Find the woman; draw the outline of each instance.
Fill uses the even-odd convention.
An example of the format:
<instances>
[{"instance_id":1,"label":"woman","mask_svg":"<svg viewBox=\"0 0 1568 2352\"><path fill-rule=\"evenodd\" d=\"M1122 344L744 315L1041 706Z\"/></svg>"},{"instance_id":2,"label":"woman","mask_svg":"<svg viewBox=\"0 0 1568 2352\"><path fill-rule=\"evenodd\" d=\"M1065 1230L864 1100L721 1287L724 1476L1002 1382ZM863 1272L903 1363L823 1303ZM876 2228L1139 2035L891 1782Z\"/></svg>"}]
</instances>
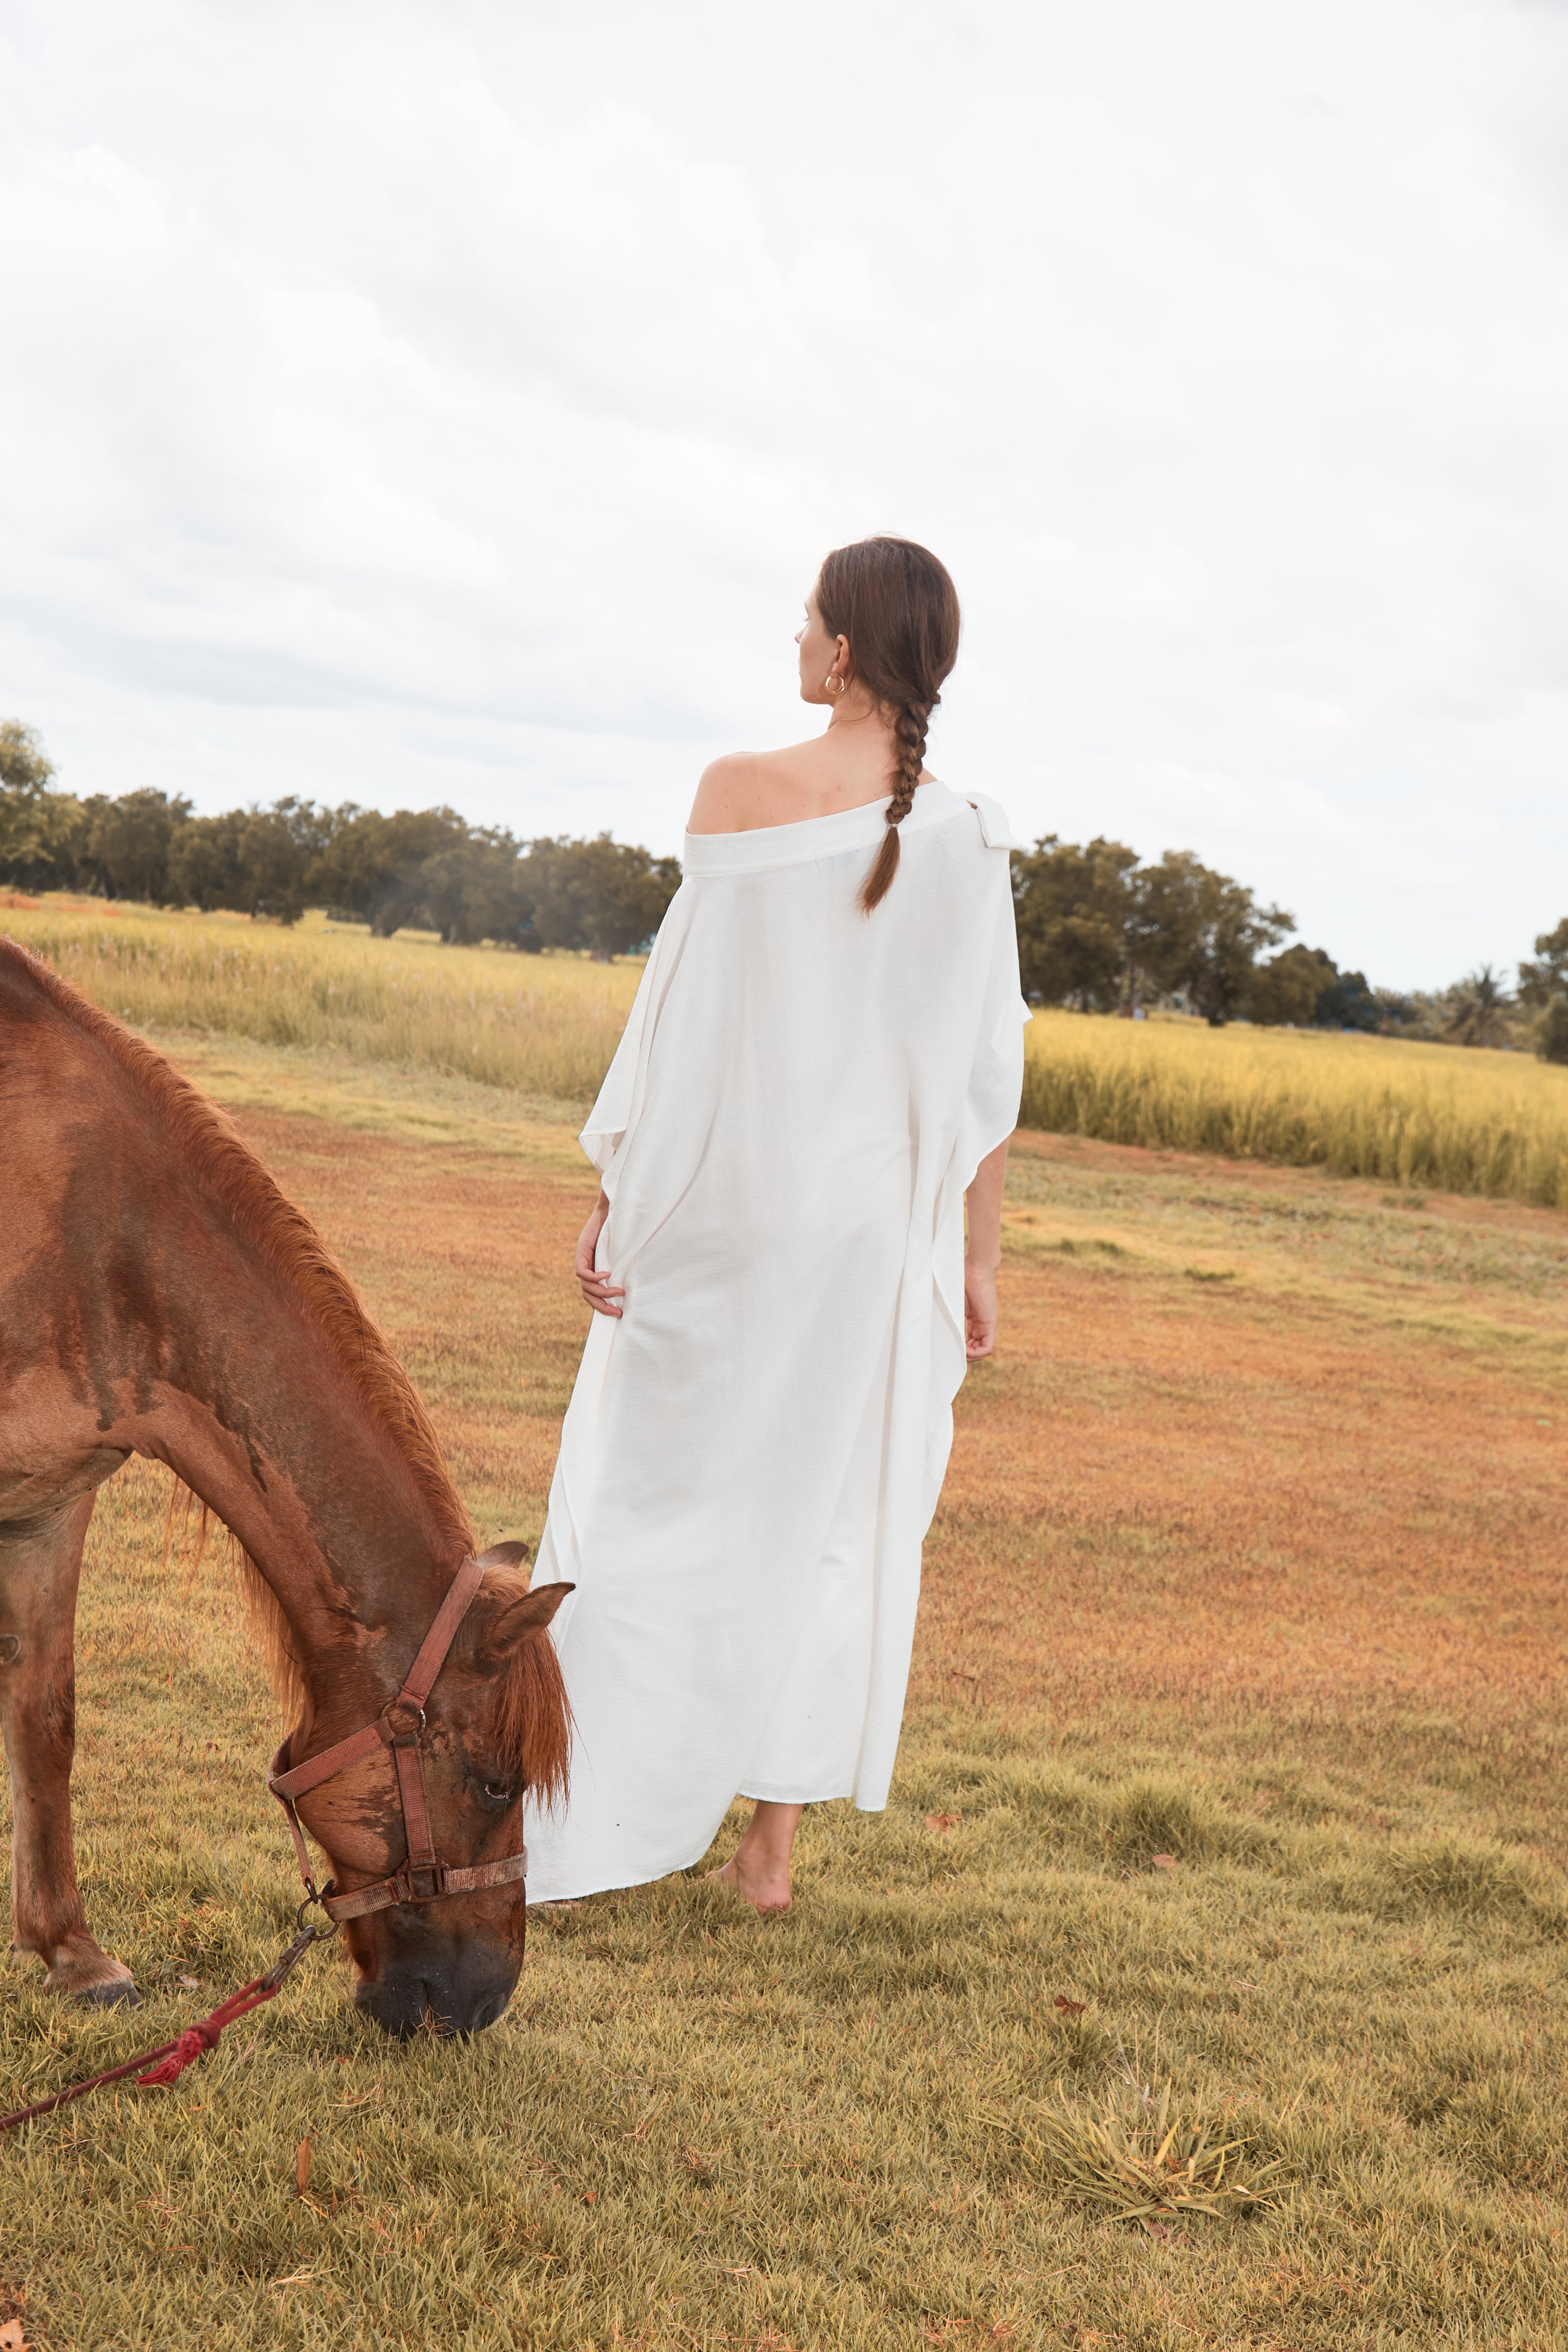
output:
<instances>
[{"instance_id":1,"label":"woman","mask_svg":"<svg viewBox=\"0 0 1568 2352\"><path fill-rule=\"evenodd\" d=\"M717 1874L764 1914L789 1904L790 1849L804 1804L851 1796L867 1811L886 1804L908 1675L924 1537L942 1486L964 1360L993 1352L1002 1176L1022 1077L1022 1020L1005 822L992 803L954 795L923 769L927 722L958 650L958 601L944 567L913 542L875 538L827 557L799 634L801 698L831 709L825 734L783 751L719 759L701 777L685 844L685 870L582 1143L604 1181L577 1251L577 1275L594 1315L563 1435L536 1580L576 1582L555 1623L576 1726L569 1809L529 1821L529 1899L560 1899L654 1879L701 1858L737 1790L758 1803L737 1853Z\"/></svg>"}]
</instances>

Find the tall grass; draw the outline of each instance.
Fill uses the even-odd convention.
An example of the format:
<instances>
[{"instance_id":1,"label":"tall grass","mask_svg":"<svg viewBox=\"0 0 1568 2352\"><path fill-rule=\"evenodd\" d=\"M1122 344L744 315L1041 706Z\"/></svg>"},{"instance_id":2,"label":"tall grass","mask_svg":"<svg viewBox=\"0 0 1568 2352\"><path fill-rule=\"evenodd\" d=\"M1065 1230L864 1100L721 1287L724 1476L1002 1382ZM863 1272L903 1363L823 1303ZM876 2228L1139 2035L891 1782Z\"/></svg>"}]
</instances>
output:
<instances>
[{"instance_id":1,"label":"tall grass","mask_svg":"<svg viewBox=\"0 0 1568 2352\"><path fill-rule=\"evenodd\" d=\"M447 949L415 937L382 940L314 923L293 933L224 916L203 920L138 911L78 914L46 906L37 910L6 909L0 924L99 1005L141 1027L220 1032L290 1048L332 1047L358 1056L465 1076L533 1097L581 1106L592 1099L614 1050L640 976L637 966L593 964L571 956L523 956L477 949Z\"/></svg>"},{"instance_id":2,"label":"tall grass","mask_svg":"<svg viewBox=\"0 0 1568 2352\"><path fill-rule=\"evenodd\" d=\"M1142 1024L1041 1011L1030 1029L1021 1125L1129 1144L1322 1167L1343 1174L1568 1208L1568 1072L1517 1055L1378 1038L1232 1028L1162 1018ZM126 908L77 912L50 904L0 913L0 922L104 1007L146 1029L226 1033L290 1048L332 1047L364 1059L440 1071L575 1109L592 1099L613 1053L640 976L637 966L444 947L408 934L388 941L326 927L318 916L290 933L229 916L198 919Z\"/></svg>"},{"instance_id":3,"label":"tall grass","mask_svg":"<svg viewBox=\"0 0 1568 2352\"><path fill-rule=\"evenodd\" d=\"M1568 1072L1511 1055L1373 1037L1230 1028L1172 1020L1140 1023L1042 1011L1030 1029L1020 1124L1120 1143L1319 1166L1344 1174L1568 1208Z\"/></svg>"}]
</instances>

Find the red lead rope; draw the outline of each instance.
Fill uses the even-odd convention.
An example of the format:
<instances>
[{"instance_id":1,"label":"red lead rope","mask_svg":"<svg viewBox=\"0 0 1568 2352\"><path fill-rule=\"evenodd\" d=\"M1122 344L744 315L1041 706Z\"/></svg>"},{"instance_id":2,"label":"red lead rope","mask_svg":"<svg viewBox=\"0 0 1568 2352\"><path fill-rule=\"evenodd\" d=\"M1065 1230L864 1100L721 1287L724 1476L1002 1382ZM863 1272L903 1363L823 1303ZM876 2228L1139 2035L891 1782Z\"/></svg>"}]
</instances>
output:
<instances>
[{"instance_id":1,"label":"red lead rope","mask_svg":"<svg viewBox=\"0 0 1568 2352\"><path fill-rule=\"evenodd\" d=\"M185 2067L207 2051L216 2047L225 2027L275 1998L291 1971L313 1944L324 1940L329 1931L306 1927L286 1949L267 1974L241 1987L208 2016L170 2041L31 2105L0 2117L0 2133L21 2126L98 2088L135 2075L139 2089L172 2085Z\"/></svg>"}]
</instances>

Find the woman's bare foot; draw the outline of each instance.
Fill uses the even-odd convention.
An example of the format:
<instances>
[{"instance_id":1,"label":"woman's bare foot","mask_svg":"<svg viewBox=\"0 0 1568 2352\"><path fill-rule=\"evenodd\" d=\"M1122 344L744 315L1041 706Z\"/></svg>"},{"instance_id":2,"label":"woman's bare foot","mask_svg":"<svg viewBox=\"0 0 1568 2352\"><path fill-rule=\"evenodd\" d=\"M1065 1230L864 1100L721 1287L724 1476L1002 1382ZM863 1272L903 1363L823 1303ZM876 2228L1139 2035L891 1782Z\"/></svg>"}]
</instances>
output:
<instances>
[{"instance_id":1,"label":"woman's bare foot","mask_svg":"<svg viewBox=\"0 0 1568 2352\"><path fill-rule=\"evenodd\" d=\"M723 1867L707 1874L710 1881L730 1888L764 1917L789 1909L791 1898L789 1863L794 1840L804 1807L760 1801L735 1853Z\"/></svg>"}]
</instances>

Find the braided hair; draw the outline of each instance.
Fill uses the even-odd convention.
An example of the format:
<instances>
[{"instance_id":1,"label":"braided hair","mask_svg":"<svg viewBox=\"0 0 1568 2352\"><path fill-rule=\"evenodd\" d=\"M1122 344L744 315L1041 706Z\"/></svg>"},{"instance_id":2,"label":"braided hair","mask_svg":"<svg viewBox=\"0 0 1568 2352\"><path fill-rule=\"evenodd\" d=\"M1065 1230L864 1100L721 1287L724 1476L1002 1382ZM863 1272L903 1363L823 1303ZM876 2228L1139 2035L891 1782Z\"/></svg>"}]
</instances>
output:
<instances>
[{"instance_id":1,"label":"braided hair","mask_svg":"<svg viewBox=\"0 0 1568 2352\"><path fill-rule=\"evenodd\" d=\"M899 825L909 812L923 769L929 720L956 656L961 617L956 590L943 564L924 547L904 540L879 536L833 551L824 561L814 592L817 607L829 635L846 636L854 671L894 719L894 761L884 836L859 896L862 908L868 915L886 894L899 867Z\"/></svg>"}]
</instances>

